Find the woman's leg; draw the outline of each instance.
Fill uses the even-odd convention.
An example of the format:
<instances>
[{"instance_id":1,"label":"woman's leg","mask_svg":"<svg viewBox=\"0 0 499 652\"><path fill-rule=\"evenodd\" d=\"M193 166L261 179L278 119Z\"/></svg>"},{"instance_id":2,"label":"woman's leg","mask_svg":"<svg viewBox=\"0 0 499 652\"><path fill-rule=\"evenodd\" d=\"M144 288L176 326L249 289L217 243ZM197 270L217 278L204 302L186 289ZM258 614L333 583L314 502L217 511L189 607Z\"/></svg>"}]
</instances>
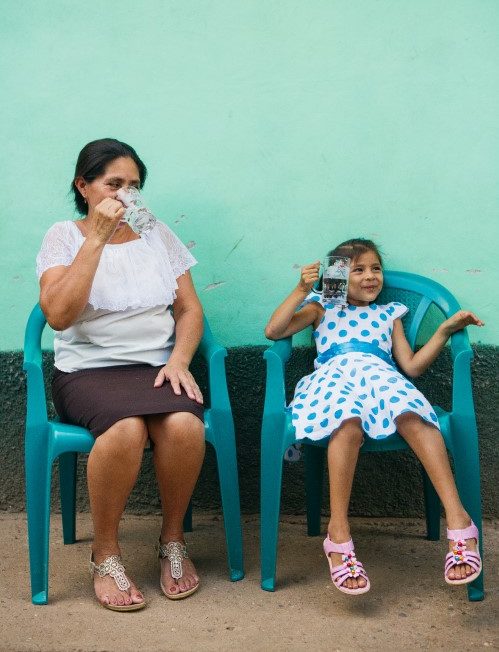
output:
<instances>
[{"instance_id":1,"label":"woman's leg","mask_svg":"<svg viewBox=\"0 0 499 652\"><path fill-rule=\"evenodd\" d=\"M331 438L328 447L328 461L330 492L330 507L331 515L328 527L329 538L336 543L347 543L351 538L348 518L348 511L354 475L360 448L363 440L363 432L361 426L360 419L354 418L344 422ZM349 578L342 584L348 588L355 589L365 587L367 583L363 577ZM342 563L342 555L337 553L331 553L330 557L333 567Z\"/></svg>"},{"instance_id":2,"label":"woman's leg","mask_svg":"<svg viewBox=\"0 0 499 652\"><path fill-rule=\"evenodd\" d=\"M149 435L154 445L153 459L161 498L163 518L160 540L162 544L174 541L184 542L183 519L200 472L205 452L204 423L193 414L186 412L179 412L147 417ZM161 572L162 584L167 591L174 595L190 590L200 582L194 566L190 559L183 560L183 577L177 581L172 578L170 572L170 562L164 558L161 562Z\"/></svg>"},{"instance_id":3,"label":"woman's leg","mask_svg":"<svg viewBox=\"0 0 499 652\"><path fill-rule=\"evenodd\" d=\"M90 504L94 529L94 539L92 547L93 561L100 565L108 556L121 554L118 542L118 533L119 523L129 495L136 481L140 467L144 448L147 441L147 431L143 417L131 417L119 421L97 438L88 458L87 471ZM102 578L95 572L94 577L95 594L100 602L109 604L120 605L143 602L144 598L134 585L127 591L120 591L113 578L108 575Z\"/></svg>"},{"instance_id":4,"label":"woman's leg","mask_svg":"<svg viewBox=\"0 0 499 652\"><path fill-rule=\"evenodd\" d=\"M470 525L471 520L460 500L454 478L452 473L443 438L439 430L423 420L415 413L408 412L401 415L396 419L397 430L414 452L424 467L444 507L447 525L451 529L464 529ZM474 572L468 564L462 564L451 569L448 574L450 579L463 579ZM466 544L468 549L474 552L477 548L475 539L467 539ZM453 544L449 541L449 550Z\"/></svg>"}]
</instances>

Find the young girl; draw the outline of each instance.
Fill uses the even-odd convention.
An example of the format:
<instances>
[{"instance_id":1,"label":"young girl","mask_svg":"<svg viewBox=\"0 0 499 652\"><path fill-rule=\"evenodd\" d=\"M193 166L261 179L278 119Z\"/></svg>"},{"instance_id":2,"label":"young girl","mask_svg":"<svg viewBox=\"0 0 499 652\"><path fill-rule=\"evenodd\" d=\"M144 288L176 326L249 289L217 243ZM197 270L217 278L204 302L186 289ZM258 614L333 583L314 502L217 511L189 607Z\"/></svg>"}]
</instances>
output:
<instances>
[{"instance_id":1,"label":"young girl","mask_svg":"<svg viewBox=\"0 0 499 652\"><path fill-rule=\"evenodd\" d=\"M348 521L348 508L357 458L364 437L383 439L397 432L405 439L425 468L444 506L450 543L445 565L445 580L450 584L465 584L476 578L481 571L481 560L477 549L478 531L460 501L435 413L427 400L395 367L394 359L405 375L416 377L423 373L436 358L451 334L469 325L484 326L472 312L460 311L441 324L431 339L416 354L412 351L404 334L401 318L409 309L397 301L381 306L375 302L383 287L382 258L376 245L371 240L353 239L341 244L328 254L347 257L351 260L347 305L341 306L324 303L321 293L311 289L319 278L319 262L302 267L299 284L273 314L264 332L271 341L290 336L313 324L318 355L315 361L315 371L298 382L290 407L297 440L318 440L329 437L328 454L331 515L324 547L334 585L345 594L361 594L369 591L370 583L362 564L356 559Z\"/></svg>"}]
</instances>

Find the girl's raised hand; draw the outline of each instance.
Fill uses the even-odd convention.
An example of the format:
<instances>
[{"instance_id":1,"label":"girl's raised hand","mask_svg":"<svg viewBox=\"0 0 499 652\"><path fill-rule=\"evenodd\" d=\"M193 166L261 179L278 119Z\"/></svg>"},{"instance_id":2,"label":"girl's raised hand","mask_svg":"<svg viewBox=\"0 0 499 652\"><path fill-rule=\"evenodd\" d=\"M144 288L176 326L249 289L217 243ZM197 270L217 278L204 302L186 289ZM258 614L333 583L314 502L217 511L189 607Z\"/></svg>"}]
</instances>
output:
<instances>
[{"instance_id":1,"label":"girl's raised hand","mask_svg":"<svg viewBox=\"0 0 499 652\"><path fill-rule=\"evenodd\" d=\"M460 310L453 315L441 324L440 328L449 336L467 326L472 325L481 327L485 324L471 311Z\"/></svg>"},{"instance_id":2,"label":"girl's raised hand","mask_svg":"<svg viewBox=\"0 0 499 652\"><path fill-rule=\"evenodd\" d=\"M300 281L298 285L299 289L308 294L311 290L314 284L318 281L319 277L320 262L318 260L317 262L307 265L301 268L301 274Z\"/></svg>"}]
</instances>

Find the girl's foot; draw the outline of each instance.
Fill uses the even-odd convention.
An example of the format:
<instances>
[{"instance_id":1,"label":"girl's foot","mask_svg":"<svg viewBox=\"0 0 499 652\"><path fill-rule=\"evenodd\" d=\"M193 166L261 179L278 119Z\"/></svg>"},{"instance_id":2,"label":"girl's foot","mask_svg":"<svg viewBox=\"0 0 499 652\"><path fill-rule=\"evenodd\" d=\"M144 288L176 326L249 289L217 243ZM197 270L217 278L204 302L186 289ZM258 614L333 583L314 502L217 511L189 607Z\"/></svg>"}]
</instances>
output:
<instances>
[{"instance_id":1,"label":"girl's foot","mask_svg":"<svg viewBox=\"0 0 499 652\"><path fill-rule=\"evenodd\" d=\"M135 585L126 575L119 554L101 554L93 553L91 563L91 572L93 576L95 595L100 605L112 610L118 610L129 611L139 609L145 606L145 600L143 595Z\"/></svg>"},{"instance_id":2,"label":"girl's foot","mask_svg":"<svg viewBox=\"0 0 499 652\"><path fill-rule=\"evenodd\" d=\"M329 563L333 581L339 590L353 594L357 592L363 593L369 590L370 584L362 565L355 557L349 530L339 530L331 527L328 531L328 535L324 543L324 549ZM337 571L343 567L344 571Z\"/></svg>"},{"instance_id":3,"label":"girl's foot","mask_svg":"<svg viewBox=\"0 0 499 652\"><path fill-rule=\"evenodd\" d=\"M452 563L446 562L446 579L451 583L462 583L473 575L477 575L478 564L481 570L481 564L478 549L478 532L472 532L471 530L474 526L469 516L466 515L461 517L447 519L449 543L449 553L453 554L447 557ZM461 539L456 533L457 539L451 536L452 531L467 531L471 534L477 535ZM466 562L467 552L471 553L470 559L474 560L473 566Z\"/></svg>"},{"instance_id":4,"label":"girl's foot","mask_svg":"<svg viewBox=\"0 0 499 652\"><path fill-rule=\"evenodd\" d=\"M190 595L198 589L200 581L193 563L188 556L184 540L180 541L170 541L164 544L160 542L160 551L159 551L161 570L160 579L160 585L165 596L171 599L181 599Z\"/></svg>"},{"instance_id":5,"label":"girl's foot","mask_svg":"<svg viewBox=\"0 0 499 652\"><path fill-rule=\"evenodd\" d=\"M330 522L328 529L328 536L332 543L346 543L350 541L351 537L349 529L345 528L341 529L333 527ZM349 589L353 589L366 588L367 582L364 578L360 576L356 578L350 577L343 582L342 586ZM330 557L332 567L340 566L343 562L343 554L331 552L328 556Z\"/></svg>"}]
</instances>

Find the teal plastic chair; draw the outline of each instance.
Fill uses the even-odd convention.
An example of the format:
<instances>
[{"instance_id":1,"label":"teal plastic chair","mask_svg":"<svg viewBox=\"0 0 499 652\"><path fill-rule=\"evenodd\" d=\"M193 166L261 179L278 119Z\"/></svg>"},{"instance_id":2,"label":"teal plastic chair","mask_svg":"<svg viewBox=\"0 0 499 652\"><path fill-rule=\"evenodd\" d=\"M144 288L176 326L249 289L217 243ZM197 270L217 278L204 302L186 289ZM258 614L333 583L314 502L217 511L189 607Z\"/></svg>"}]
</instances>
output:
<instances>
[{"instance_id":1,"label":"teal plastic chair","mask_svg":"<svg viewBox=\"0 0 499 652\"><path fill-rule=\"evenodd\" d=\"M266 363L266 388L261 437L261 588L268 591L275 591L279 515L283 464L283 459L286 449L295 442L295 431L289 410L285 410L285 366L292 352L292 338L288 337L276 342L263 353ZM451 338L451 353L453 362L452 409L449 413L438 406L434 406L446 445L453 458L457 485L461 499L480 532L480 548L482 552L482 528L478 439L472 391L470 365L473 355L466 330L454 334ZM425 315L447 318L461 308L456 300L442 285L422 276L401 272L385 272L384 288L379 302L400 301L409 307L409 312L404 318L404 329L413 350ZM320 525L325 451L327 440L319 442L303 440L305 456L305 477L308 536L320 535ZM426 473L422 468L428 540L440 539L440 501ZM360 452L403 450L409 448L399 434L383 440L367 439ZM483 600L483 572L474 582L467 585L469 599L473 601Z\"/></svg>"},{"instance_id":2,"label":"teal plastic chair","mask_svg":"<svg viewBox=\"0 0 499 652\"><path fill-rule=\"evenodd\" d=\"M58 458L64 544L75 543L75 530L76 466L78 453L89 453L94 443L94 439L90 432L84 428L48 419L42 363L41 336L46 323L44 315L38 303L31 313L26 327L23 366L27 380L27 400L25 449L26 500L32 600L33 604L48 604L49 540L50 514L51 476L53 462ZM244 578L242 538L238 478L234 428L226 381L224 359L227 355L226 350L217 344L205 318L204 323L204 334L198 349L208 363L208 373L210 405L205 411L205 440L213 445L216 453L224 521L230 579L235 582ZM183 525L190 530L190 510Z\"/></svg>"}]
</instances>

